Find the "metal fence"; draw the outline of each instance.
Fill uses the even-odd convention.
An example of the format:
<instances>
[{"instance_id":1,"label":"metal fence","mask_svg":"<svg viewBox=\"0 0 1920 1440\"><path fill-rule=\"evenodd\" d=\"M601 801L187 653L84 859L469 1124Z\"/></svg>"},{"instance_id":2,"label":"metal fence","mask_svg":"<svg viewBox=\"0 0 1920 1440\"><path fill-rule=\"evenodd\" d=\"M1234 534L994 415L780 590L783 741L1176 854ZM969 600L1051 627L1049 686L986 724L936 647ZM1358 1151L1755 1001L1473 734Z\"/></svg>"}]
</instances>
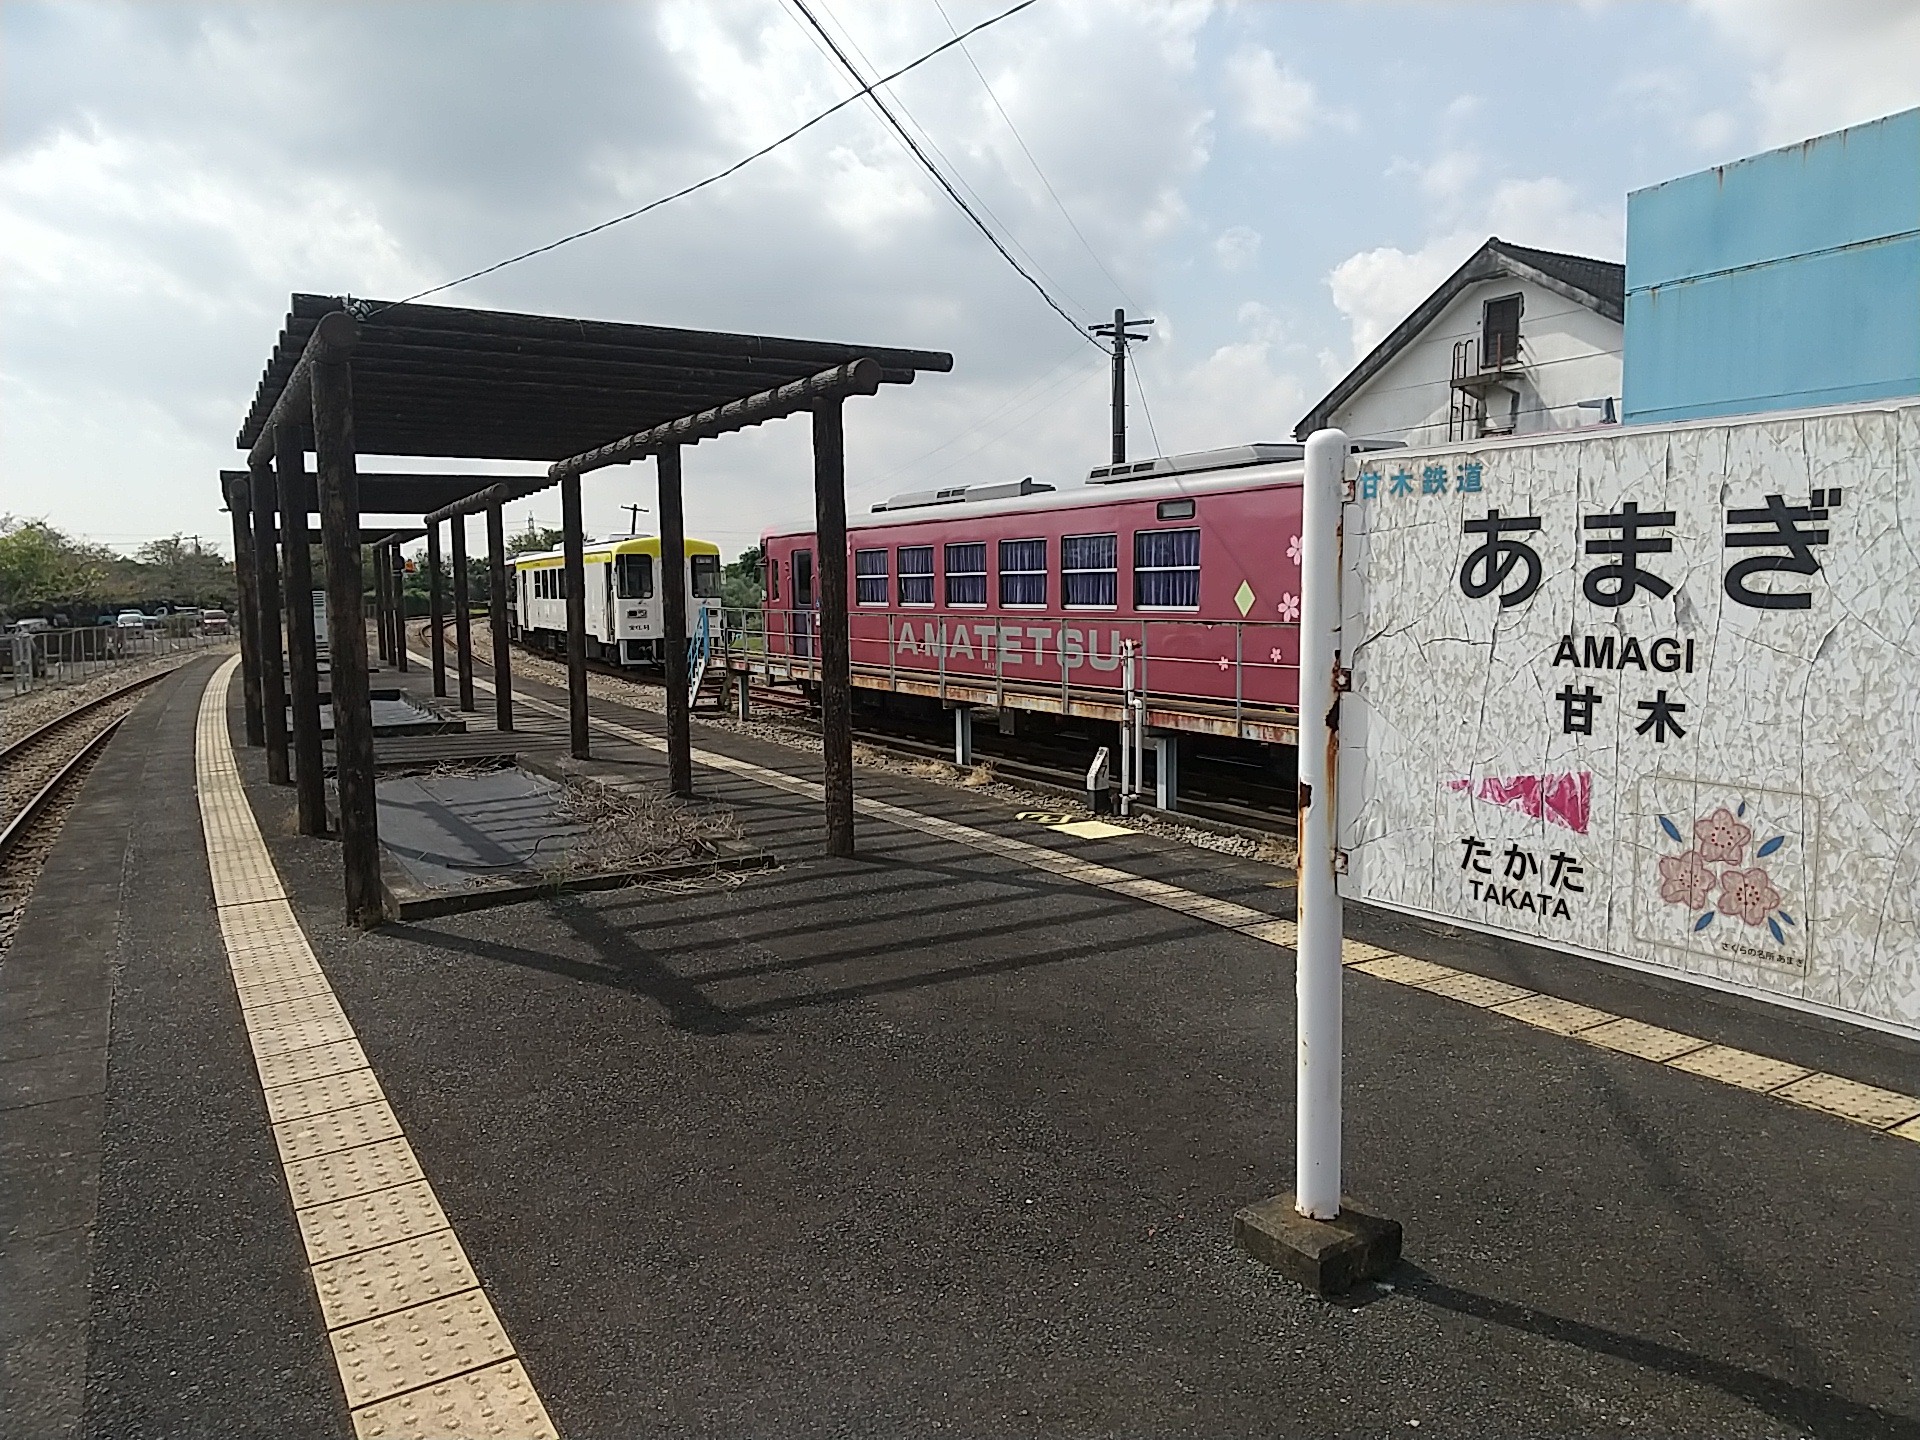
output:
<instances>
[{"instance_id":1,"label":"metal fence","mask_svg":"<svg viewBox=\"0 0 1920 1440\"><path fill-rule=\"evenodd\" d=\"M0 658L7 664L10 693L17 696L37 690L78 683L97 675L162 657L223 645L236 638L229 633L206 633L195 627L176 625L155 627L105 626L14 632L0 642Z\"/></svg>"}]
</instances>

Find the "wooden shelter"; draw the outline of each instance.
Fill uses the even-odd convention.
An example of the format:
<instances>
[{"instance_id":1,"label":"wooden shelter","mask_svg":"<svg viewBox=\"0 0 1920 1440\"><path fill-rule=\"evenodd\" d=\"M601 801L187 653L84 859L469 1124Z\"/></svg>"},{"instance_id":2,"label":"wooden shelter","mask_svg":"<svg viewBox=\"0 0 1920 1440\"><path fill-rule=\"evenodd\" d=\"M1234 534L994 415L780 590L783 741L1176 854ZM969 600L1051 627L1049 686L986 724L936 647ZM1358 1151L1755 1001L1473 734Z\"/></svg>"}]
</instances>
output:
<instances>
[{"instance_id":1,"label":"wooden shelter","mask_svg":"<svg viewBox=\"0 0 1920 1440\"><path fill-rule=\"evenodd\" d=\"M361 545L373 542L378 649L401 669L408 663L398 561L404 532L365 523L370 516L423 520L428 543L435 694L446 694L439 526L451 525L459 704L473 709L471 646L466 619L465 517L487 515L497 722L512 726L502 506L555 483L562 489L572 751L588 755L580 475L652 456L658 469L663 571L683 571L682 448L725 433L804 411L812 415L815 507L819 541L824 766L829 854L852 854L852 782L842 400L953 366L947 353L297 294L236 442L248 455L246 472L221 472L236 543L248 743L266 746L270 780L297 785L302 831L324 834L326 819L312 625L307 616L309 516L318 514L325 569L336 764L348 915L356 924L378 924L382 910ZM691 793L684 587L665 586L670 787ZM358 474L358 454L547 462L545 474L503 477L438 474Z\"/></svg>"}]
</instances>

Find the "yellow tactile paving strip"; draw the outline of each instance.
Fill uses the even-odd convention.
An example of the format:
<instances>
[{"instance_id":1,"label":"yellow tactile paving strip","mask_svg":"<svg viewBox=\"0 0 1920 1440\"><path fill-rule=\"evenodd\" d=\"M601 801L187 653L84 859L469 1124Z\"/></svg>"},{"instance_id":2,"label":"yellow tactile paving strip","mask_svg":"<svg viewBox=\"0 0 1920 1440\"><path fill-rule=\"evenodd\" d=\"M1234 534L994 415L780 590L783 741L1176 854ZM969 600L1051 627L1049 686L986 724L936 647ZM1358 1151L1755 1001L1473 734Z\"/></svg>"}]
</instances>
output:
<instances>
[{"instance_id":1,"label":"yellow tactile paving strip","mask_svg":"<svg viewBox=\"0 0 1920 1440\"><path fill-rule=\"evenodd\" d=\"M1544 1030L1742 1089L1763 1093L1907 1140L1920 1141L1920 1099L1743 1051L1350 939L1342 943L1343 964L1375 978L1418 989ZM1297 943L1296 926L1235 904L1042 847L869 798L855 798L858 813L1008 858L1109 892L1149 903L1291 950ZM821 784L695 746L694 762L800 796L822 798ZM656 751L666 750L663 739L594 715L592 725L630 743ZM560 706L516 692L516 702L551 715L565 716Z\"/></svg>"},{"instance_id":2,"label":"yellow tactile paving strip","mask_svg":"<svg viewBox=\"0 0 1920 1440\"><path fill-rule=\"evenodd\" d=\"M203 696L198 722L196 770L215 903L242 1014L259 1070L267 1111L356 1435L363 1437L551 1437L555 1430L422 1170L290 907L241 785L227 729L227 697L237 658L216 672Z\"/></svg>"}]
</instances>

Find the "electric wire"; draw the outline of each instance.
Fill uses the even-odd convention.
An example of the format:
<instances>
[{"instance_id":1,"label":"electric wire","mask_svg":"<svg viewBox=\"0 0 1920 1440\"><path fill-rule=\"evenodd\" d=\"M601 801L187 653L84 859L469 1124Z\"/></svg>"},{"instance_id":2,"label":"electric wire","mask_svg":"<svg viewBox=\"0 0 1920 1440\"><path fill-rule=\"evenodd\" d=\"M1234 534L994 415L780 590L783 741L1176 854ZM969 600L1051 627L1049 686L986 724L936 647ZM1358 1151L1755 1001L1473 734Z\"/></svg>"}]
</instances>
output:
<instances>
[{"instance_id":1,"label":"electric wire","mask_svg":"<svg viewBox=\"0 0 1920 1440\"><path fill-rule=\"evenodd\" d=\"M1140 377L1138 363L1129 368L1154 444L1155 456L1163 455L1164 453L1143 384Z\"/></svg>"},{"instance_id":2,"label":"electric wire","mask_svg":"<svg viewBox=\"0 0 1920 1440\"><path fill-rule=\"evenodd\" d=\"M874 87L892 82L978 33L1032 6L1038 0L1022 0L894 71L867 84L848 66L860 88L766 145L725 168L687 186L624 213L367 312L362 318L370 318L396 306L411 303L462 285L634 219L719 182L784 145L863 97L871 98Z\"/></svg>"},{"instance_id":3,"label":"electric wire","mask_svg":"<svg viewBox=\"0 0 1920 1440\"><path fill-rule=\"evenodd\" d=\"M862 88L860 92L897 134L913 156L1004 259L1041 297L1045 303L1080 335L1097 349L1104 349L1021 262L986 224L927 155L874 89L881 81L865 83L859 69L802 0L788 0L828 44L841 65Z\"/></svg>"}]
</instances>

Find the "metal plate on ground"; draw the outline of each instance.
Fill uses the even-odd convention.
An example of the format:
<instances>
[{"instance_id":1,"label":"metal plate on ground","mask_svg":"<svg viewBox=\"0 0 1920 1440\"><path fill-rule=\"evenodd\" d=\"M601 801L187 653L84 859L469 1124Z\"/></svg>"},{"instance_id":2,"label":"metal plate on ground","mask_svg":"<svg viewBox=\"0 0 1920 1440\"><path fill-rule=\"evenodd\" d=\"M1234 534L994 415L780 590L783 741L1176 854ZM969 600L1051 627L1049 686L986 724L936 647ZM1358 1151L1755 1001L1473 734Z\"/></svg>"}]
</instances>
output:
<instances>
[{"instance_id":1,"label":"metal plate on ground","mask_svg":"<svg viewBox=\"0 0 1920 1440\"><path fill-rule=\"evenodd\" d=\"M1827 1074L1816 1073L1771 1092L1796 1103L1876 1128L1890 1128L1920 1116L1920 1099Z\"/></svg>"},{"instance_id":2,"label":"metal plate on ground","mask_svg":"<svg viewBox=\"0 0 1920 1440\"><path fill-rule=\"evenodd\" d=\"M289 1052L265 1054L256 1049L256 1063L264 1087L269 1089L325 1076L368 1067L368 1060L357 1039L348 1038Z\"/></svg>"},{"instance_id":3,"label":"metal plate on ground","mask_svg":"<svg viewBox=\"0 0 1920 1440\"><path fill-rule=\"evenodd\" d=\"M509 1360L355 1410L351 1413L358 1440L557 1440L557 1433L518 1360Z\"/></svg>"},{"instance_id":4,"label":"metal plate on ground","mask_svg":"<svg viewBox=\"0 0 1920 1440\"><path fill-rule=\"evenodd\" d=\"M273 1125L273 1133L284 1164L378 1142L401 1136L401 1127L384 1098L357 1106L313 1114Z\"/></svg>"},{"instance_id":5,"label":"metal plate on ground","mask_svg":"<svg viewBox=\"0 0 1920 1440\"><path fill-rule=\"evenodd\" d=\"M1556 1033L1570 1035L1616 1018L1609 1013L1546 995L1537 995L1494 1007L1492 1011Z\"/></svg>"},{"instance_id":6,"label":"metal plate on ground","mask_svg":"<svg viewBox=\"0 0 1920 1440\"><path fill-rule=\"evenodd\" d=\"M429 1183L421 1180L299 1210L296 1215L310 1263L316 1264L361 1250L375 1248L447 1227L449 1223Z\"/></svg>"},{"instance_id":7,"label":"metal plate on ground","mask_svg":"<svg viewBox=\"0 0 1920 1440\"><path fill-rule=\"evenodd\" d=\"M385 1098L371 1069L360 1069L311 1079L265 1090L269 1121L275 1125L335 1110L341 1110Z\"/></svg>"},{"instance_id":8,"label":"metal plate on ground","mask_svg":"<svg viewBox=\"0 0 1920 1440\"><path fill-rule=\"evenodd\" d=\"M442 1229L312 1266L314 1281L328 1329L339 1328L476 1288L479 1283L452 1229Z\"/></svg>"},{"instance_id":9,"label":"metal plate on ground","mask_svg":"<svg viewBox=\"0 0 1920 1440\"><path fill-rule=\"evenodd\" d=\"M1698 1038L1631 1019L1619 1019L1582 1031L1579 1038L1591 1043L1657 1062L1668 1061L1704 1047L1706 1042Z\"/></svg>"},{"instance_id":10,"label":"metal plate on ground","mask_svg":"<svg viewBox=\"0 0 1920 1440\"><path fill-rule=\"evenodd\" d=\"M330 1337L350 1408L355 1408L512 1357L513 1349L484 1293L476 1289L332 1331Z\"/></svg>"},{"instance_id":11,"label":"metal plate on ground","mask_svg":"<svg viewBox=\"0 0 1920 1440\"><path fill-rule=\"evenodd\" d=\"M290 1163L285 1172L296 1210L423 1179L423 1174L411 1149L403 1137Z\"/></svg>"}]
</instances>

